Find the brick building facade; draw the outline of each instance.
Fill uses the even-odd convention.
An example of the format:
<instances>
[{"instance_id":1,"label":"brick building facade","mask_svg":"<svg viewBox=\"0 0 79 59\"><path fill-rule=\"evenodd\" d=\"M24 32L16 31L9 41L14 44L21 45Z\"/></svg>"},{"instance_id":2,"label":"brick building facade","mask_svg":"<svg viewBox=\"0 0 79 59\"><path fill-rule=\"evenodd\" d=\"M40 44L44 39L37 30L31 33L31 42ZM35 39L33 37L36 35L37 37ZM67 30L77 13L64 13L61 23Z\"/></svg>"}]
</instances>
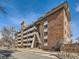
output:
<instances>
[{"instance_id":1,"label":"brick building facade","mask_svg":"<svg viewBox=\"0 0 79 59\"><path fill-rule=\"evenodd\" d=\"M41 17L35 22L31 25L27 27L24 28L26 29L30 28L29 29L32 27L33 27L37 28L33 30L38 34L34 34L36 38L35 37L35 41L33 38L31 44L35 43L34 46L35 45L36 45L41 48L44 49L53 49L53 47L57 45L58 42L62 41L62 43L66 44L70 42L70 17L69 13L68 4L66 3L64 3L55 8L50 11L43 16ZM38 46L35 42L36 40L38 41ZM20 30L23 31L23 30L24 29ZM24 36L20 37L22 38ZM27 31L29 30L24 30ZM22 41L21 42L23 45ZM24 39L22 39L20 39L22 40ZM18 42L17 40L16 42ZM40 40L40 44L39 42ZM27 39L28 41L28 38Z\"/></svg>"}]
</instances>

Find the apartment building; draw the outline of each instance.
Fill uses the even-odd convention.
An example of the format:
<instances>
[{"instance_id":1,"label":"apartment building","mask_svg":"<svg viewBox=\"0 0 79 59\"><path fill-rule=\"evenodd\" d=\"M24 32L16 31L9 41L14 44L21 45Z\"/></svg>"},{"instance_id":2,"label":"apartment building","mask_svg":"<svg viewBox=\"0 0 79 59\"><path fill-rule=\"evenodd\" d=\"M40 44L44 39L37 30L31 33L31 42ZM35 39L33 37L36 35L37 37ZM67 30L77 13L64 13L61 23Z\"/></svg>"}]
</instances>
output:
<instances>
[{"instance_id":1,"label":"apartment building","mask_svg":"<svg viewBox=\"0 0 79 59\"><path fill-rule=\"evenodd\" d=\"M18 34L16 35L17 39L16 38L17 42L16 40L17 44L15 44L19 47L24 47L37 48L38 47L42 49L53 49L60 41L64 44L66 44L70 42L70 17L69 10L67 2L63 3L55 8L54 8L43 16L41 17L35 22L29 26L25 26L25 22L22 22L21 26L21 30L15 34Z\"/></svg>"},{"instance_id":2,"label":"apartment building","mask_svg":"<svg viewBox=\"0 0 79 59\"><path fill-rule=\"evenodd\" d=\"M37 27L33 26L35 25L31 25L27 27L26 26L24 20L21 25L21 30L15 34L16 38L16 42L15 40L16 44L16 47L23 48L37 48L38 47L39 48L38 44L39 46L41 42L39 37L39 33L37 31Z\"/></svg>"}]
</instances>

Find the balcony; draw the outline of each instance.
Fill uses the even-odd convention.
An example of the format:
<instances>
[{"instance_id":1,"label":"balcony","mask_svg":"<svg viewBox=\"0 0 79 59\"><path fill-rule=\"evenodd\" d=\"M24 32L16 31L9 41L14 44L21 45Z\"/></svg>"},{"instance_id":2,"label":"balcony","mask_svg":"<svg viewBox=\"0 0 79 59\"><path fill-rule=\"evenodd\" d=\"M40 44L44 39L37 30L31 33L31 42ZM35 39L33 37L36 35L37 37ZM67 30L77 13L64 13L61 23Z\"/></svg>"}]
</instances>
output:
<instances>
[{"instance_id":1,"label":"balcony","mask_svg":"<svg viewBox=\"0 0 79 59\"><path fill-rule=\"evenodd\" d=\"M19 38L21 35L21 33L19 33L18 36Z\"/></svg>"},{"instance_id":2,"label":"balcony","mask_svg":"<svg viewBox=\"0 0 79 59\"><path fill-rule=\"evenodd\" d=\"M45 30L44 28L44 32L47 32L48 31L47 27Z\"/></svg>"},{"instance_id":3,"label":"balcony","mask_svg":"<svg viewBox=\"0 0 79 59\"><path fill-rule=\"evenodd\" d=\"M30 46L33 44L29 43L26 45Z\"/></svg>"},{"instance_id":4,"label":"balcony","mask_svg":"<svg viewBox=\"0 0 79 59\"><path fill-rule=\"evenodd\" d=\"M48 46L48 43L44 43L44 46Z\"/></svg>"},{"instance_id":5,"label":"balcony","mask_svg":"<svg viewBox=\"0 0 79 59\"><path fill-rule=\"evenodd\" d=\"M17 38L18 40L22 38L20 37Z\"/></svg>"},{"instance_id":6,"label":"balcony","mask_svg":"<svg viewBox=\"0 0 79 59\"><path fill-rule=\"evenodd\" d=\"M35 32L31 33L29 33L28 36L31 36L35 34Z\"/></svg>"},{"instance_id":7,"label":"balcony","mask_svg":"<svg viewBox=\"0 0 79 59\"><path fill-rule=\"evenodd\" d=\"M27 30L23 32L24 34L27 33Z\"/></svg>"},{"instance_id":8,"label":"balcony","mask_svg":"<svg viewBox=\"0 0 79 59\"><path fill-rule=\"evenodd\" d=\"M48 39L48 38L47 34L45 37L44 35L44 39Z\"/></svg>"},{"instance_id":9,"label":"balcony","mask_svg":"<svg viewBox=\"0 0 79 59\"><path fill-rule=\"evenodd\" d=\"M23 43L24 46L27 46L27 43Z\"/></svg>"},{"instance_id":10,"label":"balcony","mask_svg":"<svg viewBox=\"0 0 79 59\"><path fill-rule=\"evenodd\" d=\"M46 21L45 20L44 25L47 25L49 23Z\"/></svg>"},{"instance_id":11,"label":"balcony","mask_svg":"<svg viewBox=\"0 0 79 59\"><path fill-rule=\"evenodd\" d=\"M16 44L19 46L21 46L21 44Z\"/></svg>"},{"instance_id":12,"label":"balcony","mask_svg":"<svg viewBox=\"0 0 79 59\"><path fill-rule=\"evenodd\" d=\"M16 41L19 42L21 42L21 40Z\"/></svg>"},{"instance_id":13,"label":"balcony","mask_svg":"<svg viewBox=\"0 0 79 59\"><path fill-rule=\"evenodd\" d=\"M35 27L33 27L27 30L28 32L33 30L37 28Z\"/></svg>"},{"instance_id":14,"label":"balcony","mask_svg":"<svg viewBox=\"0 0 79 59\"><path fill-rule=\"evenodd\" d=\"M32 41L33 39L34 38L29 38L28 41Z\"/></svg>"},{"instance_id":15,"label":"balcony","mask_svg":"<svg viewBox=\"0 0 79 59\"><path fill-rule=\"evenodd\" d=\"M27 39L23 39L23 41L29 41Z\"/></svg>"}]
</instances>

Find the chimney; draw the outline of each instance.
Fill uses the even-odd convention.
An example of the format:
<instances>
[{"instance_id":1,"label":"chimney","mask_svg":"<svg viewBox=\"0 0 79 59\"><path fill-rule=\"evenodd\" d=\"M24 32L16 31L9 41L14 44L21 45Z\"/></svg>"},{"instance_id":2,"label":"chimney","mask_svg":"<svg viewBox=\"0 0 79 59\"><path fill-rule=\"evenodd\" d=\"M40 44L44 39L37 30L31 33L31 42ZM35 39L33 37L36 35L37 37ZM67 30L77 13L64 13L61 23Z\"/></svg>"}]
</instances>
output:
<instances>
[{"instance_id":1,"label":"chimney","mask_svg":"<svg viewBox=\"0 0 79 59\"><path fill-rule=\"evenodd\" d=\"M22 21L21 26L22 29L25 29L27 27L25 21Z\"/></svg>"}]
</instances>

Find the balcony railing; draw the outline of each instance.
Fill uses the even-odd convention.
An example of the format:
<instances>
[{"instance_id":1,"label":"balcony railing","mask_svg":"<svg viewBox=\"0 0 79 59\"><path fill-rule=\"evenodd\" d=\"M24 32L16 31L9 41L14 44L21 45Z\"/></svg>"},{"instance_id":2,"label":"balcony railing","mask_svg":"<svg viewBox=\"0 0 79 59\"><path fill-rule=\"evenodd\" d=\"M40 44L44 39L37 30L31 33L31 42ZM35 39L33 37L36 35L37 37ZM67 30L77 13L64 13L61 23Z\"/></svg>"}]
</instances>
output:
<instances>
[{"instance_id":1,"label":"balcony railing","mask_svg":"<svg viewBox=\"0 0 79 59\"><path fill-rule=\"evenodd\" d=\"M29 43L26 45L30 46L33 44Z\"/></svg>"},{"instance_id":2,"label":"balcony railing","mask_svg":"<svg viewBox=\"0 0 79 59\"><path fill-rule=\"evenodd\" d=\"M34 38L29 38L28 41L32 41L33 39Z\"/></svg>"},{"instance_id":3,"label":"balcony railing","mask_svg":"<svg viewBox=\"0 0 79 59\"><path fill-rule=\"evenodd\" d=\"M29 45L27 43L23 43L24 47L25 46Z\"/></svg>"},{"instance_id":4,"label":"balcony railing","mask_svg":"<svg viewBox=\"0 0 79 59\"><path fill-rule=\"evenodd\" d=\"M23 41L29 41L27 39L23 39Z\"/></svg>"},{"instance_id":5,"label":"balcony railing","mask_svg":"<svg viewBox=\"0 0 79 59\"><path fill-rule=\"evenodd\" d=\"M48 35L47 35L43 37L45 38L43 39L48 39Z\"/></svg>"},{"instance_id":6,"label":"balcony railing","mask_svg":"<svg viewBox=\"0 0 79 59\"><path fill-rule=\"evenodd\" d=\"M47 32L48 31L47 27L45 30L44 28L44 32Z\"/></svg>"},{"instance_id":7,"label":"balcony railing","mask_svg":"<svg viewBox=\"0 0 79 59\"><path fill-rule=\"evenodd\" d=\"M44 46L48 46L48 43L44 43Z\"/></svg>"}]
</instances>

